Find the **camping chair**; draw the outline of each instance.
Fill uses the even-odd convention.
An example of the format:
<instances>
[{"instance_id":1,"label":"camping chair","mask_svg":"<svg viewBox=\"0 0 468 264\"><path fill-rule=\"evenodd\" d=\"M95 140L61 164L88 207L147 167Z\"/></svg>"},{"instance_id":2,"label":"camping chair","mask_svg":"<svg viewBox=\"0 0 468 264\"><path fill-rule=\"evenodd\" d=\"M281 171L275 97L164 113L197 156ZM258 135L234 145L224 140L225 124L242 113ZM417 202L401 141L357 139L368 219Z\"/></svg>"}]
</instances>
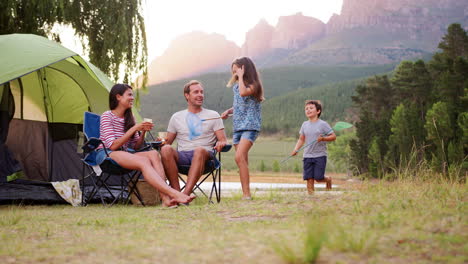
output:
<instances>
[{"instance_id":1,"label":"camping chair","mask_svg":"<svg viewBox=\"0 0 468 264\"><path fill-rule=\"evenodd\" d=\"M233 146L228 144L228 145L224 146L220 153L215 151L217 150L213 150L214 152L213 159L211 159L206 162L204 171L200 179L195 185L192 191L193 194L198 189L203 195L209 199L209 203L214 203L212 199L214 193L216 197L216 201L219 203L221 199L221 152L228 152ZM179 178L183 183L181 190L185 189L186 181L179 174L187 175L191 166L185 165L178 165L179 175ZM210 176L212 180L211 190L209 197L201 188L201 184L207 180Z\"/></svg>"},{"instance_id":2,"label":"camping chair","mask_svg":"<svg viewBox=\"0 0 468 264\"><path fill-rule=\"evenodd\" d=\"M100 134L100 116L90 112L85 112L84 116L83 129L87 142L82 146L85 156L83 159L82 190L83 196L83 205L85 205L98 195L103 205L107 205L104 193L107 197L111 197L111 206L117 202L122 200L127 204L132 194L134 193L143 206L144 204L142 198L136 187L136 184L141 176L141 172L136 170L130 170L123 168L110 158L104 147L107 157L100 165L96 161L96 148L100 145L105 145L99 138ZM87 196L85 193L85 180L91 181L92 189ZM120 185L116 188L110 184L111 179L115 178L117 175L120 179ZM90 172L85 175L86 171Z\"/></svg>"}]
</instances>

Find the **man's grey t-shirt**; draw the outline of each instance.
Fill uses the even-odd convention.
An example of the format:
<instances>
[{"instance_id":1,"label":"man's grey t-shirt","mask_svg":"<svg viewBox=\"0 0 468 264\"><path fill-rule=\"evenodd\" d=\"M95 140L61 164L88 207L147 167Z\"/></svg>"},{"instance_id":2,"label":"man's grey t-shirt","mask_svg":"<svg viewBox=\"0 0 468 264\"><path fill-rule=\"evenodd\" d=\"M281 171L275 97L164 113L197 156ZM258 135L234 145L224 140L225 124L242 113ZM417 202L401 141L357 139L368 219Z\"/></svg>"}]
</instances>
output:
<instances>
[{"instance_id":1,"label":"man's grey t-shirt","mask_svg":"<svg viewBox=\"0 0 468 264\"><path fill-rule=\"evenodd\" d=\"M201 112L195 114L201 119L217 118L218 119L207 120L201 123L202 127L202 134L194 139L190 140L190 132L187 123L186 118L188 114L188 110L187 109L174 113L171 118L169 122L167 131L171 133L177 134L176 138L178 145L178 151L189 151L193 150L198 147L202 147L208 150L212 150L215 143L217 139L215 133L215 132L219 130L224 129L223 121L219 117L221 116L215 111L203 108Z\"/></svg>"},{"instance_id":2,"label":"man's grey t-shirt","mask_svg":"<svg viewBox=\"0 0 468 264\"><path fill-rule=\"evenodd\" d=\"M329 134L333 132L331 129L330 125L326 122L320 119L316 120L318 121L313 122L309 121L305 121L302 125L299 133L302 135L305 135L305 145L315 141L314 143L304 148L303 157L306 158L315 158L325 156L327 156L327 147L326 142L322 141L323 142L316 142L317 138L321 135Z\"/></svg>"}]
</instances>

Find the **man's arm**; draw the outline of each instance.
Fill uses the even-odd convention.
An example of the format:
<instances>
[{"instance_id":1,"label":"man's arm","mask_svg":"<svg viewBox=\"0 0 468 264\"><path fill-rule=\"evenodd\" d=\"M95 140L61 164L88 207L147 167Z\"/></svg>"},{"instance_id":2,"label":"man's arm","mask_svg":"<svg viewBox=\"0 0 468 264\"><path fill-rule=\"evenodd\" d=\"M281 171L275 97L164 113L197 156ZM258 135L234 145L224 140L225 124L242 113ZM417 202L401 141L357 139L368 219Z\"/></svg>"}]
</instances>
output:
<instances>
[{"instance_id":1,"label":"man's arm","mask_svg":"<svg viewBox=\"0 0 468 264\"><path fill-rule=\"evenodd\" d=\"M167 131L167 136L165 140L166 144L171 145L176 137L177 134L176 133L168 132Z\"/></svg>"},{"instance_id":2,"label":"man's arm","mask_svg":"<svg viewBox=\"0 0 468 264\"><path fill-rule=\"evenodd\" d=\"M214 149L216 149L216 151L220 152L225 145L227 144L227 140L224 128L222 129L220 129L214 132L217 139L216 145L215 145Z\"/></svg>"}]
</instances>

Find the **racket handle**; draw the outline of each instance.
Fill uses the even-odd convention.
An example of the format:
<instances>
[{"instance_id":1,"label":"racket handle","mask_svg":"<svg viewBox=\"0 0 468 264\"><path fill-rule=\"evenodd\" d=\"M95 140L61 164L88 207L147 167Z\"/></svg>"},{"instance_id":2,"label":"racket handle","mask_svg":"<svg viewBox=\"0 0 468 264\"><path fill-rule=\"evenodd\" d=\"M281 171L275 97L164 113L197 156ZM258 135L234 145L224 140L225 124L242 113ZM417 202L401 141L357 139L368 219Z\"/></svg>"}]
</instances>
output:
<instances>
[{"instance_id":1,"label":"racket handle","mask_svg":"<svg viewBox=\"0 0 468 264\"><path fill-rule=\"evenodd\" d=\"M215 118L211 118L201 119L201 121L205 121L210 120L219 119L222 117L213 117Z\"/></svg>"},{"instance_id":2,"label":"racket handle","mask_svg":"<svg viewBox=\"0 0 468 264\"><path fill-rule=\"evenodd\" d=\"M220 119L221 117L222 116L218 117L215 117L211 118L201 119L201 121L205 121L209 120ZM227 115L230 116L232 116L232 114Z\"/></svg>"}]
</instances>

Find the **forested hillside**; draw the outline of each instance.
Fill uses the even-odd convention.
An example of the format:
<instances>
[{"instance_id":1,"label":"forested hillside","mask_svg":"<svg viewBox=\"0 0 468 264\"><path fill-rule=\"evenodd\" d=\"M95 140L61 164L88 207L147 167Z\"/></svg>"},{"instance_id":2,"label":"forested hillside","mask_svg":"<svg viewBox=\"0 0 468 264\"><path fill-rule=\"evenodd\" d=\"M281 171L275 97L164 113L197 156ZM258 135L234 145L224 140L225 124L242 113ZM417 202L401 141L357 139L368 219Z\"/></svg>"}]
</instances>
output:
<instances>
[{"instance_id":1,"label":"forested hillside","mask_svg":"<svg viewBox=\"0 0 468 264\"><path fill-rule=\"evenodd\" d=\"M372 77L366 80L365 84L358 86L356 90L356 95L352 98L355 105L359 110L359 118L360 122L356 124L356 139L350 142L353 158L352 162L357 174L367 174L378 178L393 173L396 177L404 171L413 170L418 171L428 168L448 176L452 179L466 180L468 145L468 35L459 24L452 24L438 46L440 50L428 63L421 61L403 61L396 69L391 77L385 75Z\"/></svg>"},{"instance_id":2,"label":"forested hillside","mask_svg":"<svg viewBox=\"0 0 468 264\"><path fill-rule=\"evenodd\" d=\"M333 119L338 119L344 116L345 107L350 105L349 96L355 88L350 84L331 85L319 88L322 85L356 79L384 73L393 69L394 65L382 65L378 66L326 66L322 67L316 66L295 66L261 69L260 73L265 89L265 95L267 99L264 104L263 116L267 124L264 128L264 133L288 132L289 128L283 131L281 123L276 123L276 119L271 121L271 116L277 114L277 107L281 107L282 115L290 116L290 110L296 118L289 125L296 125L300 115L304 99L298 104L290 105L284 105L282 100L286 100L288 93L292 92L291 97L305 97L315 96L331 98L323 103L330 104L330 111L329 116ZM189 79L175 81L149 87L149 93L142 96L142 116L151 118L155 121L157 130L165 130L171 115L175 112L186 108L186 102L183 96L183 86ZM210 73L192 78L203 82L205 89L205 107L220 112L232 106L232 89L225 86L230 76L230 73ZM332 110L332 104L342 108L337 111ZM314 91L314 87L318 87L318 93L304 91ZM231 123L227 121L227 126Z\"/></svg>"},{"instance_id":3,"label":"forested hillside","mask_svg":"<svg viewBox=\"0 0 468 264\"><path fill-rule=\"evenodd\" d=\"M321 119L325 120L331 124L338 120L343 121L352 119L353 114L351 110L352 103L351 98L355 93L355 87L363 83L365 79L358 79L347 81L322 85L295 91L282 96L279 96L267 101L263 104L263 112L262 117L263 119L262 128L269 133L297 134L302 123L307 119L304 113L304 104L305 100L315 99L321 101L323 106Z\"/></svg>"}]
</instances>

